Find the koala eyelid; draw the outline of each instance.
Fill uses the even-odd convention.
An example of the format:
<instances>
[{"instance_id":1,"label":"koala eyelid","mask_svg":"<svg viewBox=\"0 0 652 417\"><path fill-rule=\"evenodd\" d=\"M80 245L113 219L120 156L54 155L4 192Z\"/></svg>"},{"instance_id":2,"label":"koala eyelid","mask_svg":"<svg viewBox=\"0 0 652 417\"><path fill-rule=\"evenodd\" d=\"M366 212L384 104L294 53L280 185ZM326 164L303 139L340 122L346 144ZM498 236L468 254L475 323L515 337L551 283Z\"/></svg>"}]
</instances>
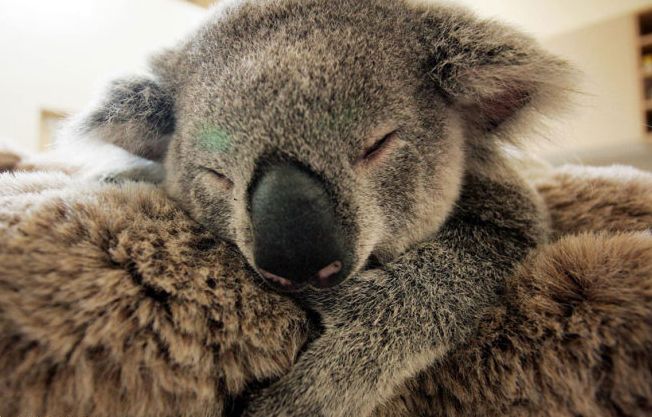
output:
<instances>
[{"instance_id":1,"label":"koala eyelid","mask_svg":"<svg viewBox=\"0 0 652 417\"><path fill-rule=\"evenodd\" d=\"M383 150L387 148L393 142L396 137L398 133L398 129L395 129L386 134L365 149L362 154L357 160L356 162L364 162L371 161L377 157L380 157Z\"/></svg>"},{"instance_id":2,"label":"koala eyelid","mask_svg":"<svg viewBox=\"0 0 652 417\"><path fill-rule=\"evenodd\" d=\"M233 182L227 177L223 174L216 170L208 167L202 166L201 169L206 172L214 178L218 180L222 183L228 188L230 188L233 186Z\"/></svg>"}]
</instances>

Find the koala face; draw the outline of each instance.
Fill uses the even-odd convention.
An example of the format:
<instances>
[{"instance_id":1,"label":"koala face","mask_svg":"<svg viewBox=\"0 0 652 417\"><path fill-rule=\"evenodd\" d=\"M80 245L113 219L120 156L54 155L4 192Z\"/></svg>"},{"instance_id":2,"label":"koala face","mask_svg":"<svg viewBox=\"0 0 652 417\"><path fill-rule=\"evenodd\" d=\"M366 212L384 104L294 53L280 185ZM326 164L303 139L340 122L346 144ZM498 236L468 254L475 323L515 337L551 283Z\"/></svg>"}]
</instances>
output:
<instances>
[{"instance_id":1,"label":"koala face","mask_svg":"<svg viewBox=\"0 0 652 417\"><path fill-rule=\"evenodd\" d=\"M381 257L393 256L436 230L452 206L458 193L463 163L463 140L458 120L441 98L428 95L418 69L404 64L412 58L392 39L401 39L395 35L373 36L354 25L312 31L306 35L294 21L246 47L225 45L224 41L203 39L200 44L219 42L232 59L211 60L209 50L198 61L212 63L202 65L175 98L177 125L166 160L168 192L200 222L225 237L234 241L254 266L274 282L297 286L312 280L313 285L331 285L364 266L371 254ZM237 25L244 11L233 11L234 16L225 16L219 25Z\"/></svg>"},{"instance_id":2,"label":"koala face","mask_svg":"<svg viewBox=\"0 0 652 417\"><path fill-rule=\"evenodd\" d=\"M470 158L489 158L498 139L522 111L548 97L562 65L533 46L530 40L493 23L481 22L461 10L386 0L347 1L343 0L227 1L190 39L153 60L153 79L128 79L113 83L106 100L83 119L83 129L150 159L163 159L166 170L165 189L192 217L221 237L233 241L257 271L280 290L297 291L304 286L331 287L362 268L374 257L385 261L435 233L455 204Z\"/></svg>"}]
</instances>

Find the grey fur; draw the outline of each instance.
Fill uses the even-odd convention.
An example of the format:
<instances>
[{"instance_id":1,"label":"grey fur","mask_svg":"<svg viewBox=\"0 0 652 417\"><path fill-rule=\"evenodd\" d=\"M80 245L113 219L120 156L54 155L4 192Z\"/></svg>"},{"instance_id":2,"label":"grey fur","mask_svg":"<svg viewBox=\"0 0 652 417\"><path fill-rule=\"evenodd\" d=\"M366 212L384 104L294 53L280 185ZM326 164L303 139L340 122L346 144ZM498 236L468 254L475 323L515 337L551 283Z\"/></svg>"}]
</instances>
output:
<instances>
[{"instance_id":1,"label":"grey fur","mask_svg":"<svg viewBox=\"0 0 652 417\"><path fill-rule=\"evenodd\" d=\"M173 97L156 82L148 78L131 77L126 79L114 80L107 89L106 95L101 102L84 117L79 133L96 135L104 140L124 148L140 157L159 161L164 155L168 145L169 136L174 130L174 104Z\"/></svg>"},{"instance_id":2,"label":"grey fur","mask_svg":"<svg viewBox=\"0 0 652 417\"><path fill-rule=\"evenodd\" d=\"M267 160L293 160L313 170L328 183L356 253L354 274L339 287L325 291L307 290L300 297L322 316L325 333L310 346L290 373L253 399L246 416L365 416L391 396L393 389L472 335L483 308L496 302L503 280L515 263L546 237L535 194L507 167L498 146L505 140L517 142L531 115L555 108L567 90L569 71L564 63L541 50L532 40L499 24L480 20L461 9L399 0L264 0L225 2L199 30L175 48L160 55L152 63L153 79L117 82L105 100L83 120L80 128L142 156L163 160L166 171L165 187L170 195L197 220L223 238L235 242L249 262L253 263L246 192L258 168ZM379 162L366 165L355 162L366 144L394 128L399 132L394 149ZM381 268L362 271L371 254L382 260Z\"/></svg>"}]
</instances>

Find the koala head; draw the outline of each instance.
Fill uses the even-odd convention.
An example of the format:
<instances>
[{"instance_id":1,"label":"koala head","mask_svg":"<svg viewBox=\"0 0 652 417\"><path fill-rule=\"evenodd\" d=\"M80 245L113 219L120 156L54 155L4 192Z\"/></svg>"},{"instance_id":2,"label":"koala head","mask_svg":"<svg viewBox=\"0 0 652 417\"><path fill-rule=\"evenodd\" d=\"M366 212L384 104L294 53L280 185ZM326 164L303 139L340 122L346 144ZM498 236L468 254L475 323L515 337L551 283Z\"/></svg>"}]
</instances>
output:
<instances>
[{"instance_id":1,"label":"koala head","mask_svg":"<svg viewBox=\"0 0 652 417\"><path fill-rule=\"evenodd\" d=\"M387 260L435 233L455 205L464 175L477 160L494 158L499 141L513 138L525 115L552 104L564 92L567 72L564 63L544 53L531 39L494 22L483 21L458 8L399 0L248 0L222 2L197 31L180 44L154 58L150 76L120 79L111 85L103 99L80 119L81 132L115 144L137 155L165 164L165 189L192 217L221 237L235 243L254 268L275 287L294 292L307 285L319 288L333 286L365 266L372 258Z\"/></svg>"}]
</instances>

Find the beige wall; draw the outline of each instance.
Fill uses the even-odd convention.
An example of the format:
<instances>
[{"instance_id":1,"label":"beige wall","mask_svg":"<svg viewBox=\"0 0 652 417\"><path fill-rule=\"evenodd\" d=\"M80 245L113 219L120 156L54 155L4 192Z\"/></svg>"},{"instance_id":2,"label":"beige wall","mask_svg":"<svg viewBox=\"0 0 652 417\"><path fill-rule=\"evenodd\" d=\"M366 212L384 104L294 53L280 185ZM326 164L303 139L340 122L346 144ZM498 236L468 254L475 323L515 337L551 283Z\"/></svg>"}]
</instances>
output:
<instances>
[{"instance_id":1,"label":"beige wall","mask_svg":"<svg viewBox=\"0 0 652 417\"><path fill-rule=\"evenodd\" d=\"M576 86L580 93L576 95L572 104L572 112L547 133L552 142L538 147L552 153L572 151L590 150L632 146L642 142L643 117L640 105L637 34L637 24L632 14L600 22L583 28L544 39L542 44L550 50L565 57L582 71L581 82Z\"/></svg>"},{"instance_id":2,"label":"beige wall","mask_svg":"<svg viewBox=\"0 0 652 417\"><path fill-rule=\"evenodd\" d=\"M144 71L146 59L153 51L172 45L204 16L205 10L185 1L172 0L52 0L39 2L0 0L0 50L3 56L0 71L0 142L25 151L37 150L39 144L41 111L46 110L57 112L73 113L83 109L108 79L118 75Z\"/></svg>"}]
</instances>

